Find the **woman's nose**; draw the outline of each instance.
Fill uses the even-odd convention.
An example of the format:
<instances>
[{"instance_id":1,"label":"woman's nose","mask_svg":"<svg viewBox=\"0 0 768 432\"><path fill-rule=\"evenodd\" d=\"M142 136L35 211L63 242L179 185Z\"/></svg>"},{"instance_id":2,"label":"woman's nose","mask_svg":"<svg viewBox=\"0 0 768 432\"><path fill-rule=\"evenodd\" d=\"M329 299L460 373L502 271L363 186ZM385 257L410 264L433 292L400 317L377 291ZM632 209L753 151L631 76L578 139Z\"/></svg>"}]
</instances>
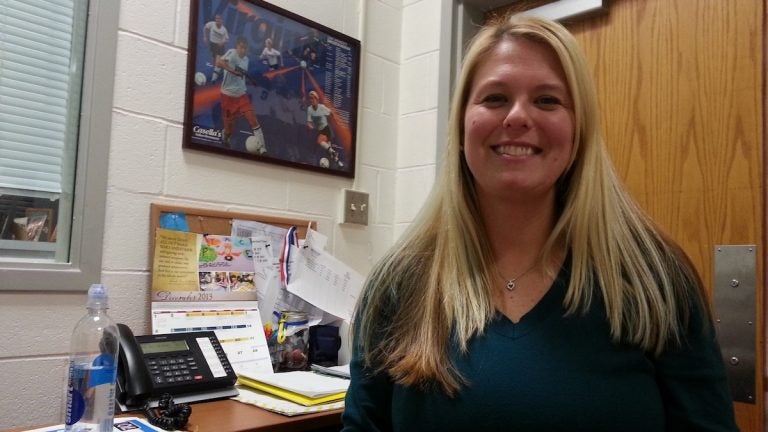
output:
<instances>
[{"instance_id":1,"label":"woman's nose","mask_svg":"<svg viewBox=\"0 0 768 432\"><path fill-rule=\"evenodd\" d=\"M530 107L528 107L522 103L518 102L513 104L503 121L503 128L524 129L530 129L531 125L531 118L529 112Z\"/></svg>"}]
</instances>

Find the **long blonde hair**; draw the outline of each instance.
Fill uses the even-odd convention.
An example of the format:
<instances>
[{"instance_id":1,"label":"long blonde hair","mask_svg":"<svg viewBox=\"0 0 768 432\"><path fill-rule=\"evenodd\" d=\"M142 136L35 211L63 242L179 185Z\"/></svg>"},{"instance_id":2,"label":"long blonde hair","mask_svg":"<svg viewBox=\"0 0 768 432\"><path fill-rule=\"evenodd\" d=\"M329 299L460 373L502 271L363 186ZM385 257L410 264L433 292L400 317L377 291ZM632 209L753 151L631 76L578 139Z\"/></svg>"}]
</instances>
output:
<instances>
[{"instance_id":1,"label":"long blonde hair","mask_svg":"<svg viewBox=\"0 0 768 432\"><path fill-rule=\"evenodd\" d=\"M572 161L558 182L558 219L541 255L544 263L557 247L564 248L571 256L570 282L564 303L570 314L584 311L590 306L595 285L604 301L613 340L631 343L658 354L668 343L680 341L688 313L689 302L700 287L698 276L682 250L663 235L628 196L614 170L602 138L596 90L586 61L574 37L559 24L545 19L516 15L485 27L476 35L465 54L463 67L452 98L448 142L438 180L419 216L390 251L371 271L352 327L365 364L371 371L384 371L401 385L438 384L447 394L454 394L464 382L447 355L453 343L464 353L471 338L483 333L494 312L490 279L492 256L474 192L474 181L461 151L464 132L463 119L473 77L484 57L504 39L521 37L547 45L556 53L562 65L574 104L575 126Z\"/></svg>"}]
</instances>

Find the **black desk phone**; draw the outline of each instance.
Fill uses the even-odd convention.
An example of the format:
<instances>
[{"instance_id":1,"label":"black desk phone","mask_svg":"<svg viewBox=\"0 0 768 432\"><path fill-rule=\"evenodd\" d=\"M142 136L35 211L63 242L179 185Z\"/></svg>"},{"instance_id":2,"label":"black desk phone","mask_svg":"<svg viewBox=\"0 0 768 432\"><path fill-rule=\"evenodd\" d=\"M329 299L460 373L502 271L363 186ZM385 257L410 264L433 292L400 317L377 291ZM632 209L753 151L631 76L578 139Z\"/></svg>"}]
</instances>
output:
<instances>
[{"instance_id":1,"label":"black desk phone","mask_svg":"<svg viewBox=\"0 0 768 432\"><path fill-rule=\"evenodd\" d=\"M188 402L231 397L239 394L234 386L237 378L214 332L208 331L134 336L130 328L123 324L118 324L120 345L117 379L117 403L124 412L141 408L147 403L154 408L163 394L171 394L177 401Z\"/></svg>"}]
</instances>

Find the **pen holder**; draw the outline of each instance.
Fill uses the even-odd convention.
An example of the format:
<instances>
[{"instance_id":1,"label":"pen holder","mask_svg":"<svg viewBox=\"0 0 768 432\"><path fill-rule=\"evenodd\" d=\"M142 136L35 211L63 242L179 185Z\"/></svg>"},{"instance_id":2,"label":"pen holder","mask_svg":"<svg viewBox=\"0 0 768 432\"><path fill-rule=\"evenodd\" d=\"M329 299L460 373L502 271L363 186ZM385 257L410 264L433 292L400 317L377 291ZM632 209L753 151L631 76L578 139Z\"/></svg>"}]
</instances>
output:
<instances>
[{"instance_id":1,"label":"pen holder","mask_svg":"<svg viewBox=\"0 0 768 432\"><path fill-rule=\"evenodd\" d=\"M303 370L309 370L308 356L309 340L309 323L307 313L299 311L283 311L280 315L278 326L275 354L278 360L275 369L276 372Z\"/></svg>"}]
</instances>

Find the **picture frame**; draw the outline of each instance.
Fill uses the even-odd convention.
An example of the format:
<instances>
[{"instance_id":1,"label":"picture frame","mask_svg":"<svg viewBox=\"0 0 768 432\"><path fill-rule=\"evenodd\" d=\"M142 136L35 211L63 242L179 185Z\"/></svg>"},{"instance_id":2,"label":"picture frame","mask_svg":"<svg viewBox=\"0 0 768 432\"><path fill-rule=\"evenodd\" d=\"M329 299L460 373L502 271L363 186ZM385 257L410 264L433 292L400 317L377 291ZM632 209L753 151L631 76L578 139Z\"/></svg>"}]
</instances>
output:
<instances>
[{"instance_id":1,"label":"picture frame","mask_svg":"<svg viewBox=\"0 0 768 432\"><path fill-rule=\"evenodd\" d=\"M356 39L262 0L191 0L183 143L183 148L204 151L350 178L355 176L357 118L361 55L360 42Z\"/></svg>"}]
</instances>

